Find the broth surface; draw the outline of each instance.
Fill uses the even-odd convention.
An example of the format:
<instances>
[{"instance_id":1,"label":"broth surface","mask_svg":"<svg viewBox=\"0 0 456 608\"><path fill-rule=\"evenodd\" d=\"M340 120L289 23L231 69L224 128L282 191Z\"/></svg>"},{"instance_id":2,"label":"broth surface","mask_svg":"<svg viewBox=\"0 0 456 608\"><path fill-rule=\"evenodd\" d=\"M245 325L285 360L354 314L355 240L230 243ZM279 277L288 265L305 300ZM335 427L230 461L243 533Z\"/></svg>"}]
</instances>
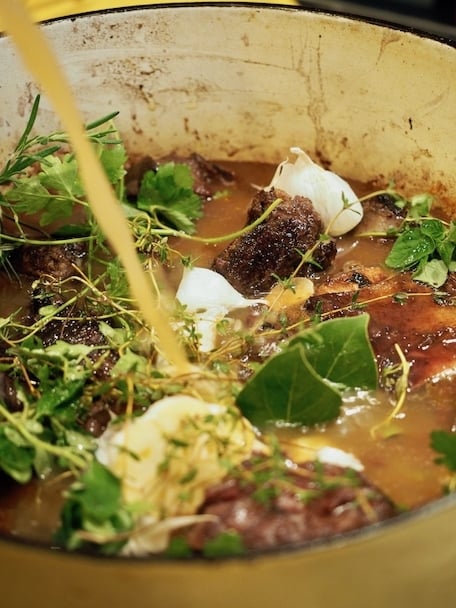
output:
<instances>
[{"instance_id":1,"label":"broth surface","mask_svg":"<svg viewBox=\"0 0 456 608\"><path fill-rule=\"evenodd\" d=\"M419 388L409 392L405 405L396 420L397 434L388 438L374 438L372 430L391 413L395 403L390 394L380 390L374 395L358 394L346 399L341 416L334 422L310 429L284 427L278 430L279 436L290 456L296 460L305 460L319 447L330 445L352 453L364 464L366 476L396 503L408 509L417 507L440 497L449 471L435 463L436 453L430 448L429 431L436 429L451 430L455 422L455 382L451 378L428 383ZM0 531L5 534L47 543L57 525L62 492L71 480L64 476L41 481L36 480L24 487L3 479L0 488ZM224 163L219 164L236 175L236 186L224 195L205 203L204 216L198 223L198 235L210 237L232 233L244 226L247 209L255 192L255 186L264 186L270 182L275 168L269 165L254 163ZM390 246L387 242L368 238L353 240L350 235L337 238L338 254L331 273L341 270L345 262L360 262L365 265L382 264ZM28 301L29 282L25 280L20 286L3 276L0 280L0 316L6 316ZM172 243L183 255L189 255L197 266L209 267L214 257L227 245L228 241L209 245L178 239ZM352 187L359 196L369 192L369 186L352 183ZM175 288L180 280L181 269L177 267L171 273L171 282Z\"/></svg>"}]
</instances>

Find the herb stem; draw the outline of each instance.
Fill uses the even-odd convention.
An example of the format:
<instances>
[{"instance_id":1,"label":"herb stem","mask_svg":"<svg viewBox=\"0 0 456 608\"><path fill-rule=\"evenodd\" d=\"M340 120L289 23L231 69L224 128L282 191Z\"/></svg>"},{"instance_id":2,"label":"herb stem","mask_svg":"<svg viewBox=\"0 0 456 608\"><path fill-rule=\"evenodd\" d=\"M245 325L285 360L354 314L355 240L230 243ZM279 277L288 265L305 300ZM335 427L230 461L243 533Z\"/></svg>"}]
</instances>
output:
<instances>
[{"instance_id":1,"label":"herb stem","mask_svg":"<svg viewBox=\"0 0 456 608\"><path fill-rule=\"evenodd\" d=\"M61 447L43 441L28 431L23 424L17 421L14 415L9 412L1 403L0 405L0 413L9 423L13 425L20 434L34 447L70 461L73 465L79 469L83 469L88 465L87 460L74 454L70 448Z\"/></svg>"}]
</instances>

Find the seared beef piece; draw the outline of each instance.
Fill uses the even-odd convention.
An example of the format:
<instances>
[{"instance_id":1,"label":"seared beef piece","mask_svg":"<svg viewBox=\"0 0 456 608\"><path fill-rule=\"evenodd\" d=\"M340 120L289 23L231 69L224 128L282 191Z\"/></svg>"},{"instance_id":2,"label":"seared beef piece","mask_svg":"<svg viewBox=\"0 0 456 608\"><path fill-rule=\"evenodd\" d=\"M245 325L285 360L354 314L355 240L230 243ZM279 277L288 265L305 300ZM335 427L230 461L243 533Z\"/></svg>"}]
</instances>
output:
<instances>
[{"instance_id":1,"label":"seared beef piece","mask_svg":"<svg viewBox=\"0 0 456 608\"><path fill-rule=\"evenodd\" d=\"M367 312L370 316L369 335L381 372L387 366L399 364L399 359L395 345L398 344L411 366L409 377L409 387L417 386L438 375L456 369L456 315L453 298L449 297L437 300L433 290L412 280L410 273L400 273L385 278L376 283L362 287L354 294L352 285L348 284L346 289L342 289L342 281L338 281L338 275L332 277L333 284L341 288L332 292L318 292L307 301L307 315L318 312L327 318L354 315ZM446 286L451 295L451 279Z\"/></svg>"},{"instance_id":2,"label":"seared beef piece","mask_svg":"<svg viewBox=\"0 0 456 608\"><path fill-rule=\"evenodd\" d=\"M234 179L233 173L222 168L218 165L208 161L197 153L193 153L188 157L171 157L168 159L178 163L187 164L191 171L194 181L193 189L196 194L205 199L209 199L217 193L233 183Z\"/></svg>"},{"instance_id":3,"label":"seared beef piece","mask_svg":"<svg viewBox=\"0 0 456 608\"><path fill-rule=\"evenodd\" d=\"M190 168L194 180L193 191L205 200L211 198L214 194L232 184L234 180L234 175L216 164L208 161L198 154L192 153L189 157L184 157L173 155L168 156L155 160L150 157L144 157L133 163L131 167L128 171L125 180L125 185L127 196L134 199L138 195L140 184L145 172L150 170L156 171L159 165L170 162L185 164Z\"/></svg>"},{"instance_id":4,"label":"seared beef piece","mask_svg":"<svg viewBox=\"0 0 456 608\"><path fill-rule=\"evenodd\" d=\"M106 339L99 329L99 325L97 321L93 319L78 319L70 318L63 320L53 320L49 321L39 335L45 347L55 343L58 340L62 340L72 344L83 344L91 346L100 346L106 344Z\"/></svg>"},{"instance_id":5,"label":"seared beef piece","mask_svg":"<svg viewBox=\"0 0 456 608\"><path fill-rule=\"evenodd\" d=\"M216 521L198 523L189 530L187 539L193 550L200 551L206 542L225 532L237 532L242 538L244 546L251 550L263 550L288 545L298 545L314 539L330 537L347 532L390 518L398 513L391 501L361 475L353 470L326 464L307 462L289 470L286 480L280 479L275 488L272 480L268 491L267 482L261 489L261 494L257 493L259 487L241 480L231 478L211 488L199 512L217 517Z\"/></svg>"},{"instance_id":6,"label":"seared beef piece","mask_svg":"<svg viewBox=\"0 0 456 608\"><path fill-rule=\"evenodd\" d=\"M259 191L254 198L247 217L247 224L252 224L278 198L282 199L281 203L264 221L249 232L235 240L215 258L212 268L226 278L232 286L245 296L258 296L268 292L277 281L277 276L284 279L290 276L301 262L301 256L299 252L304 253L314 246L323 231L322 221L309 199L299 196L291 197L282 191L273 189L269 191ZM336 255L336 245L332 240L318 245L312 257L318 265L304 264L299 271L299 276L310 276L318 270L328 268Z\"/></svg>"},{"instance_id":7,"label":"seared beef piece","mask_svg":"<svg viewBox=\"0 0 456 608\"><path fill-rule=\"evenodd\" d=\"M363 218L354 231L354 235L366 233L386 233L390 230L399 228L407 212L395 204L395 199L390 195L386 194L382 194L363 201Z\"/></svg>"},{"instance_id":8,"label":"seared beef piece","mask_svg":"<svg viewBox=\"0 0 456 608\"><path fill-rule=\"evenodd\" d=\"M32 277L39 277L45 275L51 276L56 279L65 279L75 274L74 266L80 267L83 259L86 254L86 245L82 243L73 243L75 244L53 245L29 245L21 247L14 252L12 262L17 272L25 274Z\"/></svg>"},{"instance_id":9,"label":"seared beef piece","mask_svg":"<svg viewBox=\"0 0 456 608\"><path fill-rule=\"evenodd\" d=\"M111 371L118 359L118 352L110 349L109 350L106 338L100 330L97 319L71 318L63 320L52 320L48 322L44 328L38 335L42 341L44 347L49 346L60 340L73 344L84 344L90 346L107 346L105 348L93 351L88 355L94 366L94 375L99 379L107 379L111 376Z\"/></svg>"}]
</instances>

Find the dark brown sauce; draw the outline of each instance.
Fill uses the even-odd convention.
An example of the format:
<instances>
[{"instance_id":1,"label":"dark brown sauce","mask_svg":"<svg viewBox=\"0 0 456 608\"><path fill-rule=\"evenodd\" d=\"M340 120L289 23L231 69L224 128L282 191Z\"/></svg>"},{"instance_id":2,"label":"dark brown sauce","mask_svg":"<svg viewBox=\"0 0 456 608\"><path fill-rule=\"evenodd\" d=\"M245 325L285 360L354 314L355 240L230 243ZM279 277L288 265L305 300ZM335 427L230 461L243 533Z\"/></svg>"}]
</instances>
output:
<instances>
[{"instance_id":1,"label":"dark brown sauce","mask_svg":"<svg viewBox=\"0 0 456 608\"><path fill-rule=\"evenodd\" d=\"M440 497L448 472L434 462L436 456L429 444L430 431L436 429L450 430L455 422L455 381L448 379L426 385L409 393L405 406L396 422L399 433L387 439L373 439L372 429L389 415L394 405L391 396L379 391L375 398L356 397L345 406L344 413L337 421L315 430L281 429L281 437L292 457L303 460L310 450L326 444L351 452L364 464L366 476L397 503L407 508L413 508ZM57 524L62 491L70 481L64 478L42 481L36 480L22 487L0 476L0 533L48 543ZM198 235L211 237L234 232L244 226L247 208L255 191L255 186L264 186L270 182L275 168L269 165L253 163L219 163L225 168L236 172L236 187L227 194L206 203L204 217L199 221ZM354 242L348 237L338 238L339 253L333 271L340 270L346 262L362 261L365 265L382 263L389 245L379 240L359 239ZM28 282L20 286L3 277L0 281L0 316L7 316L27 301ZM215 255L227 245L228 241L214 245L196 244L190 241L174 243L184 255L190 255L197 266L209 267ZM369 192L369 186L351 183L358 196ZM181 271L177 268L171 282L177 286Z\"/></svg>"}]
</instances>

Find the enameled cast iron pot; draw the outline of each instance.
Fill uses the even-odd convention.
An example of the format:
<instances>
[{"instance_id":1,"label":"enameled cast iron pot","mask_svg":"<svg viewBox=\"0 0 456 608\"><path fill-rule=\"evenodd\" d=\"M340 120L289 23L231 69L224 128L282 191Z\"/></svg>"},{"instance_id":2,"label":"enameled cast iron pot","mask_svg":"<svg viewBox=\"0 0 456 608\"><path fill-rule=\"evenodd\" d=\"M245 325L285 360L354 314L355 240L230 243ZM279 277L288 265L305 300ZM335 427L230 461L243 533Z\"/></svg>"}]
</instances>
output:
<instances>
[{"instance_id":1,"label":"enameled cast iron pot","mask_svg":"<svg viewBox=\"0 0 456 608\"><path fill-rule=\"evenodd\" d=\"M121 111L117 123L131 150L159 155L163 153L197 151L209 158L279 162L285 158L290 146L300 146L344 176L366 181L381 177L409 187L410 192L426 189L438 194L448 207L456 211L456 50L448 43L382 24L375 24L339 15L279 6L214 4L206 5L162 6L115 11L58 20L44 26L88 119L94 119L114 109ZM90 558L5 540L0 540L0 593L4 607L21 608L39 603L47 608L191 607L328 608L423 608L453 605L456 595L456 496L447 497L414 513L331 542L319 542L305 548L240 559L182 562L153 559L138 561ZM38 90L7 38L0 39L0 157L15 143ZM39 123L41 133L56 126L52 110L44 98Z\"/></svg>"}]
</instances>

